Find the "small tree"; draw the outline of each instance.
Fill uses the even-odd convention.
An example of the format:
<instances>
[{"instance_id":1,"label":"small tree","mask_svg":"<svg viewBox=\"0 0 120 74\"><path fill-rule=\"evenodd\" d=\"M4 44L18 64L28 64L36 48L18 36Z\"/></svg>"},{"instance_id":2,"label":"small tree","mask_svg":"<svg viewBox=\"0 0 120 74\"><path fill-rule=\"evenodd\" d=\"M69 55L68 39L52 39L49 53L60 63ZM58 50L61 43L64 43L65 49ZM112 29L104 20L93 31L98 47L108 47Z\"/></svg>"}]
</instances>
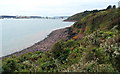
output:
<instances>
[{"instance_id":1,"label":"small tree","mask_svg":"<svg viewBox=\"0 0 120 74\"><path fill-rule=\"evenodd\" d=\"M116 5L113 5L114 10L116 7Z\"/></svg>"},{"instance_id":2,"label":"small tree","mask_svg":"<svg viewBox=\"0 0 120 74\"><path fill-rule=\"evenodd\" d=\"M110 5L106 8L107 10L112 8L112 6Z\"/></svg>"}]
</instances>

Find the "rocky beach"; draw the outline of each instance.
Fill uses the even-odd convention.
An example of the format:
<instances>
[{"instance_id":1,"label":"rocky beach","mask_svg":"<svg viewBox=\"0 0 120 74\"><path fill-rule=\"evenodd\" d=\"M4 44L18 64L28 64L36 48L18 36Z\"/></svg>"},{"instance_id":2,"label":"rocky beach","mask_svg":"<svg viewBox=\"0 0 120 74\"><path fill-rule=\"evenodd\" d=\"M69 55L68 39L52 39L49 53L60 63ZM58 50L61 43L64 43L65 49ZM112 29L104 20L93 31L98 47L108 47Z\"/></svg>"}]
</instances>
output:
<instances>
[{"instance_id":1,"label":"rocky beach","mask_svg":"<svg viewBox=\"0 0 120 74\"><path fill-rule=\"evenodd\" d=\"M0 59L7 57L15 56L19 56L26 53L38 51L44 51L42 52L50 50L53 45L58 41L62 39L65 39L66 40L67 38L68 40L71 35L71 31L69 30L72 28L68 27L65 27L67 28L64 28L52 31L46 38L41 41L40 41L36 43L32 46L28 47L27 48L17 52L11 54L6 56L1 57Z\"/></svg>"}]
</instances>

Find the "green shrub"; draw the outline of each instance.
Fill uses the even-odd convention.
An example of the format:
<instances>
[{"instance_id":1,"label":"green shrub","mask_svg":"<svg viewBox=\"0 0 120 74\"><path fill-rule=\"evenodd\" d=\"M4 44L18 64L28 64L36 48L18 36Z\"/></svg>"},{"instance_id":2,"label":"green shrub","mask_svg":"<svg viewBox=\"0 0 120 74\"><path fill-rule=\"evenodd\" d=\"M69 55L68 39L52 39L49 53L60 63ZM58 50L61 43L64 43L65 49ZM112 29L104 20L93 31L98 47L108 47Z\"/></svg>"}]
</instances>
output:
<instances>
[{"instance_id":1,"label":"green shrub","mask_svg":"<svg viewBox=\"0 0 120 74\"><path fill-rule=\"evenodd\" d=\"M88 63L86 67L84 68L83 69L84 72L97 72L98 67L97 63Z\"/></svg>"},{"instance_id":2,"label":"green shrub","mask_svg":"<svg viewBox=\"0 0 120 74\"><path fill-rule=\"evenodd\" d=\"M97 62L100 64L106 63L110 63L110 59L109 61L110 58L108 54L107 54L103 48L98 48L94 50L95 55L97 59Z\"/></svg>"},{"instance_id":3,"label":"green shrub","mask_svg":"<svg viewBox=\"0 0 120 74\"><path fill-rule=\"evenodd\" d=\"M120 53L111 57L112 58L111 61L113 66L120 72Z\"/></svg>"},{"instance_id":4,"label":"green shrub","mask_svg":"<svg viewBox=\"0 0 120 74\"><path fill-rule=\"evenodd\" d=\"M19 64L16 59L10 58L6 58L8 59L4 59L6 60L4 61L2 66L3 72L14 72L14 71L19 69Z\"/></svg>"},{"instance_id":5,"label":"green shrub","mask_svg":"<svg viewBox=\"0 0 120 74\"><path fill-rule=\"evenodd\" d=\"M62 64L65 60L66 61L67 58L69 54L70 49L69 51L69 49L65 49L65 42L62 40L58 42L52 47L52 51L51 51L54 58L54 59L58 59Z\"/></svg>"},{"instance_id":6,"label":"green shrub","mask_svg":"<svg viewBox=\"0 0 120 74\"><path fill-rule=\"evenodd\" d=\"M77 41L70 39L72 40L69 40L65 42L63 43L65 43L64 47L67 48L75 47L79 47L80 43L79 45L79 40Z\"/></svg>"},{"instance_id":7,"label":"green shrub","mask_svg":"<svg viewBox=\"0 0 120 74\"><path fill-rule=\"evenodd\" d=\"M54 58L56 59L61 56L61 55L64 51L64 42L62 41L60 41L55 44L54 45L51 50Z\"/></svg>"},{"instance_id":8,"label":"green shrub","mask_svg":"<svg viewBox=\"0 0 120 74\"><path fill-rule=\"evenodd\" d=\"M68 47L69 48L74 46L75 45L75 41L73 40L69 40L65 42L65 47Z\"/></svg>"},{"instance_id":9,"label":"green shrub","mask_svg":"<svg viewBox=\"0 0 120 74\"><path fill-rule=\"evenodd\" d=\"M88 66L83 69L85 72L119 72L113 68L111 64L100 64L94 63L92 64L88 64Z\"/></svg>"},{"instance_id":10,"label":"green shrub","mask_svg":"<svg viewBox=\"0 0 120 74\"><path fill-rule=\"evenodd\" d=\"M51 71L49 72L53 72L55 68L56 70L57 66L54 61L47 61L41 64L43 65L41 65L42 71L46 72L44 71L48 72Z\"/></svg>"},{"instance_id":11,"label":"green shrub","mask_svg":"<svg viewBox=\"0 0 120 74\"><path fill-rule=\"evenodd\" d=\"M100 64L98 67L98 71L96 72L117 72L119 71L115 70L115 68L110 64Z\"/></svg>"}]
</instances>

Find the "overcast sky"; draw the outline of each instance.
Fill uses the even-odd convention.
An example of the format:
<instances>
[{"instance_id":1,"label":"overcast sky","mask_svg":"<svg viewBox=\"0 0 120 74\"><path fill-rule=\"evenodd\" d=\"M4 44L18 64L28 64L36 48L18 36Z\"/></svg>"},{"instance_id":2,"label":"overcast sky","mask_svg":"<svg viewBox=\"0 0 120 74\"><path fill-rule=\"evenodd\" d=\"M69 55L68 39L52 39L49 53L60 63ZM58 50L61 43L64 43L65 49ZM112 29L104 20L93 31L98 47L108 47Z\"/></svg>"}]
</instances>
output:
<instances>
[{"instance_id":1,"label":"overcast sky","mask_svg":"<svg viewBox=\"0 0 120 74\"><path fill-rule=\"evenodd\" d=\"M69 16L74 14L80 12L87 10L97 9L101 9L105 8L109 5L116 5L117 7L118 3L119 0L0 0L0 15L25 15L29 16L33 15L37 16L35 15L42 16Z\"/></svg>"}]
</instances>

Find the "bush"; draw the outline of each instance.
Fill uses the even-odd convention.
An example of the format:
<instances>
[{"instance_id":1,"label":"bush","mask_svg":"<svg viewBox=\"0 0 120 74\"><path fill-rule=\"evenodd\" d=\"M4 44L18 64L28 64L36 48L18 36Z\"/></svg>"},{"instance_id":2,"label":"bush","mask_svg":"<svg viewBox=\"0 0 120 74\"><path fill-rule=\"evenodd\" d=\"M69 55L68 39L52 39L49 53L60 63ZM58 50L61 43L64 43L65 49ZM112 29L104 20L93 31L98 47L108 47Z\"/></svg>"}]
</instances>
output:
<instances>
[{"instance_id":1,"label":"bush","mask_svg":"<svg viewBox=\"0 0 120 74\"><path fill-rule=\"evenodd\" d=\"M53 57L56 59L61 56L61 55L64 51L64 42L62 41L61 41L57 42L57 43L53 45L52 50Z\"/></svg>"},{"instance_id":2,"label":"bush","mask_svg":"<svg viewBox=\"0 0 120 74\"><path fill-rule=\"evenodd\" d=\"M65 43L65 47L71 48L70 47L74 46L75 42L74 40L69 40Z\"/></svg>"},{"instance_id":3,"label":"bush","mask_svg":"<svg viewBox=\"0 0 120 74\"><path fill-rule=\"evenodd\" d=\"M11 58L7 58L7 60L6 58L4 63L3 61L3 67L2 65L3 72L13 72L19 69L19 65L16 59Z\"/></svg>"},{"instance_id":4,"label":"bush","mask_svg":"<svg viewBox=\"0 0 120 74\"><path fill-rule=\"evenodd\" d=\"M55 61L49 61L42 63L42 67L41 65L42 71L46 72L44 71L48 72L50 71L51 72L55 71L53 70L58 66L53 62Z\"/></svg>"},{"instance_id":5,"label":"bush","mask_svg":"<svg viewBox=\"0 0 120 74\"><path fill-rule=\"evenodd\" d=\"M113 67L111 64L100 64L98 67L98 71L96 72L117 72Z\"/></svg>"},{"instance_id":6,"label":"bush","mask_svg":"<svg viewBox=\"0 0 120 74\"><path fill-rule=\"evenodd\" d=\"M98 64L94 63L96 64L92 63L94 64L87 64L89 65L85 68L84 69L85 72L117 72L112 66L111 64Z\"/></svg>"},{"instance_id":7,"label":"bush","mask_svg":"<svg viewBox=\"0 0 120 74\"><path fill-rule=\"evenodd\" d=\"M67 45L68 47L65 46L65 42L62 40L58 42L52 47L52 51L51 51L54 58L55 59L59 60L61 63L64 63L68 57L70 51L71 50L67 48L73 46L70 44L74 43L70 41L71 42L67 42L71 45Z\"/></svg>"},{"instance_id":8,"label":"bush","mask_svg":"<svg viewBox=\"0 0 120 74\"><path fill-rule=\"evenodd\" d=\"M109 61L110 58L108 54L107 54L103 48L90 48L92 49L88 49L90 50L85 53L87 53L85 58L86 62L93 60L95 61L96 60L99 64L110 63L110 59Z\"/></svg>"},{"instance_id":9,"label":"bush","mask_svg":"<svg viewBox=\"0 0 120 74\"><path fill-rule=\"evenodd\" d=\"M113 58L110 60L112 60L112 64L120 73L120 53L111 57Z\"/></svg>"},{"instance_id":10,"label":"bush","mask_svg":"<svg viewBox=\"0 0 120 74\"><path fill-rule=\"evenodd\" d=\"M66 41L65 44L65 48L78 47L79 45L79 41L76 41L71 39L71 40Z\"/></svg>"},{"instance_id":11,"label":"bush","mask_svg":"<svg viewBox=\"0 0 120 74\"><path fill-rule=\"evenodd\" d=\"M110 63L110 59L109 61L110 58L108 54L107 54L103 48L97 48L95 51L95 55L97 59L97 62L100 64L106 63Z\"/></svg>"}]
</instances>

